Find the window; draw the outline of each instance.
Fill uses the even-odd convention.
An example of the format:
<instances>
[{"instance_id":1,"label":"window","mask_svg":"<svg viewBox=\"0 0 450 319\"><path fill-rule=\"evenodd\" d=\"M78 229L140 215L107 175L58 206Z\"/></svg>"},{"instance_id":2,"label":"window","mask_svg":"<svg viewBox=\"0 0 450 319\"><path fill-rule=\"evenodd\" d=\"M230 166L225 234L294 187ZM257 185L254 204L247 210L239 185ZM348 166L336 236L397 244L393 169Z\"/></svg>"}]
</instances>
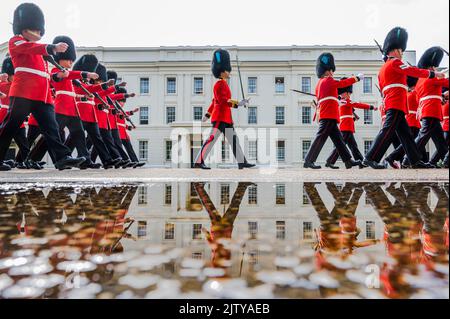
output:
<instances>
[{"instance_id":1,"label":"window","mask_svg":"<svg viewBox=\"0 0 450 319\"><path fill-rule=\"evenodd\" d=\"M311 111L311 107L309 106L303 106L301 109L301 123L305 125L311 124L312 122Z\"/></svg>"},{"instance_id":2,"label":"window","mask_svg":"<svg viewBox=\"0 0 450 319\"><path fill-rule=\"evenodd\" d=\"M148 152L148 148L149 142L147 141L139 141L139 157L140 161L148 161L149 156Z\"/></svg>"},{"instance_id":3,"label":"window","mask_svg":"<svg viewBox=\"0 0 450 319\"><path fill-rule=\"evenodd\" d=\"M308 194L307 195L304 191L302 198L302 203L304 206L309 205L311 205L311 202L309 197Z\"/></svg>"},{"instance_id":4,"label":"window","mask_svg":"<svg viewBox=\"0 0 450 319\"><path fill-rule=\"evenodd\" d=\"M141 186L139 187L138 188L138 205L147 205L148 203L148 187L146 186Z\"/></svg>"},{"instance_id":5,"label":"window","mask_svg":"<svg viewBox=\"0 0 450 319\"><path fill-rule=\"evenodd\" d=\"M143 238L147 236L147 222L145 221L138 221L138 234L137 232L138 238Z\"/></svg>"},{"instance_id":6,"label":"window","mask_svg":"<svg viewBox=\"0 0 450 319\"><path fill-rule=\"evenodd\" d=\"M176 94L177 92L177 81L175 77L168 77L167 80L167 94Z\"/></svg>"},{"instance_id":7,"label":"window","mask_svg":"<svg viewBox=\"0 0 450 319\"><path fill-rule=\"evenodd\" d=\"M166 140L165 143L165 158L166 162L171 162L172 160L172 148L173 142L170 140Z\"/></svg>"},{"instance_id":8,"label":"window","mask_svg":"<svg viewBox=\"0 0 450 319\"><path fill-rule=\"evenodd\" d=\"M257 107L248 107L248 124L257 124L258 120L257 113Z\"/></svg>"},{"instance_id":9,"label":"window","mask_svg":"<svg viewBox=\"0 0 450 319\"><path fill-rule=\"evenodd\" d=\"M257 78L255 77L249 77L248 80L248 93L251 94L256 94L257 92Z\"/></svg>"},{"instance_id":10,"label":"window","mask_svg":"<svg viewBox=\"0 0 450 319\"><path fill-rule=\"evenodd\" d=\"M220 186L221 190L221 205L226 205L230 203L230 185L228 184L223 184Z\"/></svg>"},{"instance_id":11,"label":"window","mask_svg":"<svg viewBox=\"0 0 450 319\"><path fill-rule=\"evenodd\" d=\"M198 260L203 260L203 253L201 252L193 252L191 256L193 258L191 259Z\"/></svg>"},{"instance_id":12,"label":"window","mask_svg":"<svg viewBox=\"0 0 450 319\"><path fill-rule=\"evenodd\" d=\"M172 203L172 186L170 185L165 185L165 194L164 199L165 205L171 205Z\"/></svg>"},{"instance_id":13,"label":"window","mask_svg":"<svg viewBox=\"0 0 450 319\"><path fill-rule=\"evenodd\" d=\"M376 239L375 225L376 225L374 221L367 221L366 224L366 239L372 240L370 239Z\"/></svg>"},{"instance_id":14,"label":"window","mask_svg":"<svg viewBox=\"0 0 450 319\"><path fill-rule=\"evenodd\" d=\"M148 125L149 123L149 107L140 107L139 116L140 125Z\"/></svg>"},{"instance_id":15,"label":"window","mask_svg":"<svg viewBox=\"0 0 450 319\"><path fill-rule=\"evenodd\" d=\"M277 141L277 161L282 162L283 162L287 159L286 158L285 141Z\"/></svg>"},{"instance_id":16,"label":"window","mask_svg":"<svg viewBox=\"0 0 450 319\"><path fill-rule=\"evenodd\" d=\"M309 240L313 239L313 227L312 222L303 222L303 239L305 240Z\"/></svg>"},{"instance_id":17,"label":"window","mask_svg":"<svg viewBox=\"0 0 450 319\"><path fill-rule=\"evenodd\" d=\"M194 107L193 110L193 120L196 121L202 121L203 117L203 107Z\"/></svg>"},{"instance_id":18,"label":"window","mask_svg":"<svg viewBox=\"0 0 450 319\"><path fill-rule=\"evenodd\" d=\"M203 82L203 78L201 77L195 77L194 80L194 95L202 95L204 93Z\"/></svg>"},{"instance_id":19,"label":"window","mask_svg":"<svg viewBox=\"0 0 450 319\"><path fill-rule=\"evenodd\" d=\"M305 160L308 153L311 147L312 142L310 141L312 140L303 140L302 143L302 157L303 161Z\"/></svg>"},{"instance_id":20,"label":"window","mask_svg":"<svg viewBox=\"0 0 450 319\"><path fill-rule=\"evenodd\" d=\"M257 205L258 203L258 189L256 185L255 185L248 187L248 204L251 205Z\"/></svg>"},{"instance_id":21,"label":"window","mask_svg":"<svg viewBox=\"0 0 450 319\"><path fill-rule=\"evenodd\" d=\"M175 238L175 224L171 223L166 223L165 226L164 239L167 240L174 240Z\"/></svg>"},{"instance_id":22,"label":"window","mask_svg":"<svg viewBox=\"0 0 450 319\"><path fill-rule=\"evenodd\" d=\"M283 77L276 77L275 80L275 92L278 94L284 94L285 92L285 78Z\"/></svg>"},{"instance_id":23,"label":"window","mask_svg":"<svg viewBox=\"0 0 450 319\"><path fill-rule=\"evenodd\" d=\"M364 110L364 124L367 125L372 125L373 123L373 111L371 110Z\"/></svg>"},{"instance_id":24,"label":"window","mask_svg":"<svg viewBox=\"0 0 450 319\"><path fill-rule=\"evenodd\" d=\"M224 163L229 161L230 159L230 147L225 138L222 141L222 162Z\"/></svg>"},{"instance_id":25,"label":"window","mask_svg":"<svg viewBox=\"0 0 450 319\"><path fill-rule=\"evenodd\" d=\"M202 239L202 224L194 224L193 227L193 231L192 238L193 240L197 240Z\"/></svg>"},{"instance_id":26,"label":"window","mask_svg":"<svg viewBox=\"0 0 450 319\"><path fill-rule=\"evenodd\" d=\"M257 238L258 228L258 223L256 222L249 221L248 224L248 230L250 239L255 239Z\"/></svg>"},{"instance_id":27,"label":"window","mask_svg":"<svg viewBox=\"0 0 450 319\"><path fill-rule=\"evenodd\" d=\"M170 124L176 121L176 108L174 107L167 107L166 110L166 120L167 124Z\"/></svg>"},{"instance_id":28,"label":"window","mask_svg":"<svg viewBox=\"0 0 450 319\"><path fill-rule=\"evenodd\" d=\"M248 159L252 161L257 161L258 159L258 141L249 141L248 144Z\"/></svg>"},{"instance_id":29,"label":"window","mask_svg":"<svg viewBox=\"0 0 450 319\"><path fill-rule=\"evenodd\" d=\"M311 93L311 77L302 77L302 82L301 87L303 92L310 93Z\"/></svg>"},{"instance_id":30,"label":"window","mask_svg":"<svg viewBox=\"0 0 450 319\"><path fill-rule=\"evenodd\" d=\"M373 142L372 140L365 140L364 143L364 154L366 155L370 150L372 146Z\"/></svg>"},{"instance_id":31,"label":"window","mask_svg":"<svg viewBox=\"0 0 450 319\"><path fill-rule=\"evenodd\" d=\"M279 184L277 185L276 186L276 205L285 205L286 203L286 186L283 184Z\"/></svg>"},{"instance_id":32,"label":"window","mask_svg":"<svg viewBox=\"0 0 450 319\"><path fill-rule=\"evenodd\" d=\"M150 90L150 83L149 78L140 78L140 93L141 95L145 95L149 94Z\"/></svg>"},{"instance_id":33,"label":"window","mask_svg":"<svg viewBox=\"0 0 450 319\"><path fill-rule=\"evenodd\" d=\"M277 221L276 224L276 239L280 240L284 240L286 237L286 225L285 221Z\"/></svg>"},{"instance_id":34,"label":"window","mask_svg":"<svg viewBox=\"0 0 450 319\"><path fill-rule=\"evenodd\" d=\"M370 77L365 77L363 83L363 90L364 94L372 94L372 78Z\"/></svg>"},{"instance_id":35,"label":"window","mask_svg":"<svg viewBox=\"0 0 450 319\"><path fill-rule=\"evenodd\" d=\"M279 125L284 125L285 123L285 107L281 107L276 107L276 124Z\"/></svg>"}]
</instances>

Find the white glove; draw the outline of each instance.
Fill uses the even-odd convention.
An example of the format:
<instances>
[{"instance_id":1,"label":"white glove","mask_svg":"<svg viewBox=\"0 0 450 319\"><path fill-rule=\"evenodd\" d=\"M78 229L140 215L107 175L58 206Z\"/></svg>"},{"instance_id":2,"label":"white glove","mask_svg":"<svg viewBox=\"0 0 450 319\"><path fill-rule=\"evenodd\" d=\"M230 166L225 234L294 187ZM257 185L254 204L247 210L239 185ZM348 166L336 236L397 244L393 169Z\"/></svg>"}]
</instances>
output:
<instances>
[{"instance_id":1,"label":"white glove","mask_svg":"<svg viewBox=\"0 0 450 319\"><path fill-rule=\"evenodd\" d=\"M244 99L240 101L237 105L238 107L247 106L249 104L250 100L251 99Z\"/></svg>"},{"instance_id":2,"label":"white glove","mask_svg":"<svg viewBox=\"0 0 450 319\"><path fill-rule=\"evenodd\" d=\"M202 122L207 122L210 118L211 116L209 114L205 114L203 118L202 117Z\"/></svg>"},{"instance_id":3,"label":"white glove","mask_svg":"<svg viewBox=\"0 0 450 319\"><path fill-rule=\"evenodd\" d=\"M362 73L360 73L356 76L361 80L359 81L363 81L365 77L366 76Z\"/></svg>"}]
</instances>

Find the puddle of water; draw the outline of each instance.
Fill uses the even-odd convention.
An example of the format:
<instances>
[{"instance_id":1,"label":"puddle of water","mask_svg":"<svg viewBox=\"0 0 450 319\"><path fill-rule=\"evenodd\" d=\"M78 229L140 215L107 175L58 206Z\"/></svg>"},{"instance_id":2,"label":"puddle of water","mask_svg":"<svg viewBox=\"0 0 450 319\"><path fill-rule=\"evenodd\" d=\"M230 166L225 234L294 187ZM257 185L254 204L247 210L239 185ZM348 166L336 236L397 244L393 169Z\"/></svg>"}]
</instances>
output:
<instances>
[{"instance_id":1,"label":"puddle of water","mask_svg":"<svg viewBox=\"0 0 450 319\"><path fill-rule=\"evenodd\" d=\"M422 298L449 299L448 183L344 183L300 183L296 184L250 183L170 183L166 184L112 185L100 184L0 184L0 298L248 298L252 299L289 298Z\"/></svg>"}]
</instances>

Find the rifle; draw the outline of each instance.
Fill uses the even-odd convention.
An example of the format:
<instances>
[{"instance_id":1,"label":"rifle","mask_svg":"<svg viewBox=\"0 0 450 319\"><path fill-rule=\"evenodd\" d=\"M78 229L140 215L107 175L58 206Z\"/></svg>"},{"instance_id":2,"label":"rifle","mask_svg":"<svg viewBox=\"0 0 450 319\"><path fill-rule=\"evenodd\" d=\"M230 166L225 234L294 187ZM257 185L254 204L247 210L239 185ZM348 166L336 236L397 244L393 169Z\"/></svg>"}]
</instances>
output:
<instances>
[{"instance_id":1,"label":"rifle","mask_svg":"<svg viewBox=\"0 0 450 319\"><path fill-rule=\"evenodd\" d=\"M240 67L240 65L238 55L236 55L236 59L238 72L241 89L242 97L245 101L245 95L243 83L242 78ZM246 108L247 108L247 105L243 106Z\"/></svg>"},{"instance_id":2,"label":"rifle","mask_svg":"<svg viewBox=\"0 0 450 319\"><path fill-rule=\"evenodd\" d=\"M135 125L130 118L126 113L119 103L116 101L114 101L108 96L107 95L107 99L110 104L118 111L122 113L126 120L131 124L134 129L136 129L136 127Z\"/></svg>"},{"instance_id":3,"label":"rifle","mask_svg":"<svg viewBox=\"0 0 450 319\"><path fill-rule=\"evenodd\" d=\"M76 86L80 88L86 93L88 97L92 98L95 96L85 88L79 80L72 80L72 83Z\"/></svg>"},{"instance_id":4,"label":"rifle","mask_svg":"<svg viewBox=\"0 0 450 319\"><path fill-rule=\"evenodd\" d=\"M387 57L388 56L386 56L382 47L375 38L374 41L382 54L383 59L386 63Z\"/></svg>"},{"instance_id":5,"label":"rifle","mask_svg":"<svg viewBox=\"0 0 450 319\"><path fill-rule=\"evenodd\" d=\"M98 101L99 99L101 103L107 107L108 107L109 104L96 92L92 94L94 95L94 97L98 99Z\"/></svg>"}]
</instances>

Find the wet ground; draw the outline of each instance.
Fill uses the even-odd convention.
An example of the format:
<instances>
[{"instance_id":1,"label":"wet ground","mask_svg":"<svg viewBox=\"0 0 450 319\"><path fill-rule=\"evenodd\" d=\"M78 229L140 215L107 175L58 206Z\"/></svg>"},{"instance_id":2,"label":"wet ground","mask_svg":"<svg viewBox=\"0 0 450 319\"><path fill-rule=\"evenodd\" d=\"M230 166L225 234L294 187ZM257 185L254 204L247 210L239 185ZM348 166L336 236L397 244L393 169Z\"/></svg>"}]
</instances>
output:
<instances>
[{"instance_id":1,"label":"wet ground","mask_svg":"<svg viewBox=\"0 0 450 319\"><path fill-rule=\"evenodd\" d=\"M20 184L0 183L0 298L325 298L449 298L449 260L448 183L242 183L225 182L209 183L171 182L148 184L50 184L40 183Z\"/></svg>"}]
</instances>

